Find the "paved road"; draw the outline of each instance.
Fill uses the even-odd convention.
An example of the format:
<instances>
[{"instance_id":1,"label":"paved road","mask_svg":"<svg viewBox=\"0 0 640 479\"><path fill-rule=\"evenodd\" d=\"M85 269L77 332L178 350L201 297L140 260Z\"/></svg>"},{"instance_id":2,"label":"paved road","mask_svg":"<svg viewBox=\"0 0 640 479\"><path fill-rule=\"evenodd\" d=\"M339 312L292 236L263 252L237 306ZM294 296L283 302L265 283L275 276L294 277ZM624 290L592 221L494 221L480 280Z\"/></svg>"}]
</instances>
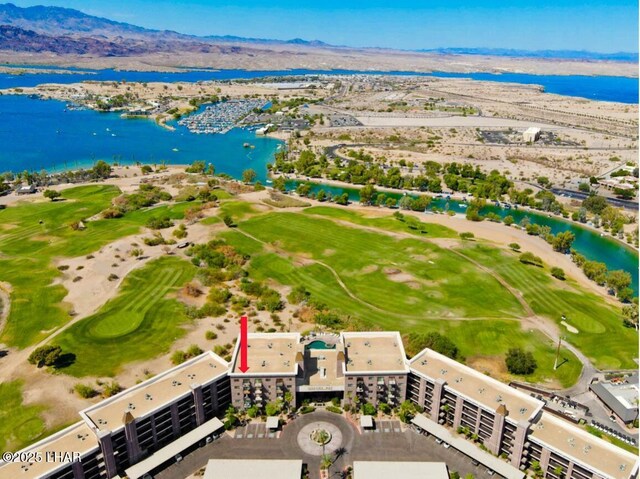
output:
<instances>
[{"instance_id":1,"label":"paved road","mask_svg":"<svg viewBox=\"0 0 640 479\"><path fill-rule=\"evenodd\" d=\"M297 436L299 431L308 424L319 421L329 422L339 428L342 434L342 452L330 470L332 477L339 477L339 472L357 460L446 462L450 471L458 471L462 477L469 473L478 479L490 479L489 475L484 467L474 466L469 458L452 448L447 449L435 443L433 438L423 436L409 429L404 432L395 432L398 428L398 423L394 421L385 421L381 423L379 431L362 434L354 425L342 416L322 411L314 413L302 416L284 428L279 438L275 439L261 438L247 438L237 439L226 435L222 438L197 450L185 457L182 462L175 464L155 476L156 479L182 479L206 466L207 461L212 458L265 459L302 459L309 467L311 479L319 478L320 457L306 454L298 447Z\"/></svg>"}]
</instances>

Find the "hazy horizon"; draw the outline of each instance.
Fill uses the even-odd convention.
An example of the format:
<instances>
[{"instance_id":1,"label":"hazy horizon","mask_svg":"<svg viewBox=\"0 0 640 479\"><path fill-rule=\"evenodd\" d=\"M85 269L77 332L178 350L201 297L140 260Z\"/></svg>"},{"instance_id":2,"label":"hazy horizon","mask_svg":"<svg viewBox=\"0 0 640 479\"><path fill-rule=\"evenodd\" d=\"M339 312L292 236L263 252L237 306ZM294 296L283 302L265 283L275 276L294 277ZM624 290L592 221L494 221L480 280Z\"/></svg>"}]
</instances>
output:
<instances>
[{"instance_id":1,"label":"hazy horizon","mask_svg":"<svg viewBox=\"0 0 640 479\"><path fill-rule=\"evenodd\" d=\"M507 49L534 51L547 50L571 50L598 53L638 53L638 4L625 0L601 1L543 0L532 6L529 2L501 2L494 0L479 3L469 0L419 2L414 0L397 0L391 8L380 0L364 2L342 2L328 0L319 5L300 6L291 0L259 0L248 3L235 0L223 0L212 5L206 0L113 0L108 3L98 0L50 0L45 5L73 8L88 14L149 28L203 36L213 35L286 40L298 38L354 47L388 48L408 50L454 48ZM21 7L44 5L41 0L13 0L14 4Z\"/></svg>"}]
</instances>

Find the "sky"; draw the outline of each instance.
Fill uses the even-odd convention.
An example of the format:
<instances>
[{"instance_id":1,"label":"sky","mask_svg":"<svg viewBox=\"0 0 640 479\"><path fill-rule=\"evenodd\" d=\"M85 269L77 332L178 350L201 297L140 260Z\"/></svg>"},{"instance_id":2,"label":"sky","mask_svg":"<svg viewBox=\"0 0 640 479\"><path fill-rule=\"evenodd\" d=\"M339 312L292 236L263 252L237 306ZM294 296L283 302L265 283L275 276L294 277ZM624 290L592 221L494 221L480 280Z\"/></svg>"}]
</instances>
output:
<instances>
[{"instance_id":1,"label":"sky","mask_svg":"<svg viewBox=\"0 0 640 479\"><path fill-rule=\"evenodd\" d=\"M313 2L301 0L12 0L18 7L43 4L75 8L87 13L155 29L167 29L195 35L233 35L256 38L321 40L331 44L361 47L383 47L407 49L425 49L451 47L468 48L508 48L532 50L585 50L599 52L638 52L638 2L627 0L532 0L527 1L493 0L320 0Z\"/></svg>"}]
</instances>

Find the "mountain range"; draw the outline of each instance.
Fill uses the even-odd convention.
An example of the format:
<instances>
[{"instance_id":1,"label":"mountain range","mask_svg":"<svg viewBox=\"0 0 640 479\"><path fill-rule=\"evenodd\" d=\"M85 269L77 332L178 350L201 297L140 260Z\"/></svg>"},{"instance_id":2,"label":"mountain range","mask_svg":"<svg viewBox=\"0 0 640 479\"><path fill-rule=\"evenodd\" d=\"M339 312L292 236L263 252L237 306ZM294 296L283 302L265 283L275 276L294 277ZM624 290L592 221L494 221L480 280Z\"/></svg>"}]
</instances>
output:
<instances>
[{"instance_id":1,"label":"mountain range","mask_svg":"<svg viewBox=\"0 0 640 479\"><path fill-rule=\"evenodd\" d=\"M317 40L310 41L301 39L281 40L242 37L227 35L213 35L201 37L165 30L155 30L86 14L74 9L50 6L19 7L10 3L0 5L0 50L12 52L53 53L60 55L91 55L101 57L127 56L163 52L179 52L231 54L235 53L254 54L251 48L279 45L297 47L338 50L342 49L365 50L333 45ZM638 62L638 53L620 53L606 54L577 51L538 51L534 52L522 50L475 48L440 48L442 49L416 50L414 52L444 55L467 55L529 58L620 61L625 62Z\"/></svg>"}]
</instances>

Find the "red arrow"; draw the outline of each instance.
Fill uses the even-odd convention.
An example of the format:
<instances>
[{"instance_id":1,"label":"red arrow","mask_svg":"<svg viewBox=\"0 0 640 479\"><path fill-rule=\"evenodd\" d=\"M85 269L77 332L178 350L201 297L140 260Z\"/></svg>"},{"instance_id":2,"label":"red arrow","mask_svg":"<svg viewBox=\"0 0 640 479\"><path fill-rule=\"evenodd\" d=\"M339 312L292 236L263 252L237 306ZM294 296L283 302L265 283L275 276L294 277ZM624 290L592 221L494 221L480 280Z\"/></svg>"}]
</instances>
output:
<instances>
[{"instance_id":1,"label":"red arrow","mask_svg":"<svg viewBox=\"0 0 640 479\"><path fill-rule=\"evenodd\" d=\"M240 365L238 369L244 373L250 368L247 365L248 344L247 337L247 316L242 316L240 323Z\"/></svg>"}]
</instances>

